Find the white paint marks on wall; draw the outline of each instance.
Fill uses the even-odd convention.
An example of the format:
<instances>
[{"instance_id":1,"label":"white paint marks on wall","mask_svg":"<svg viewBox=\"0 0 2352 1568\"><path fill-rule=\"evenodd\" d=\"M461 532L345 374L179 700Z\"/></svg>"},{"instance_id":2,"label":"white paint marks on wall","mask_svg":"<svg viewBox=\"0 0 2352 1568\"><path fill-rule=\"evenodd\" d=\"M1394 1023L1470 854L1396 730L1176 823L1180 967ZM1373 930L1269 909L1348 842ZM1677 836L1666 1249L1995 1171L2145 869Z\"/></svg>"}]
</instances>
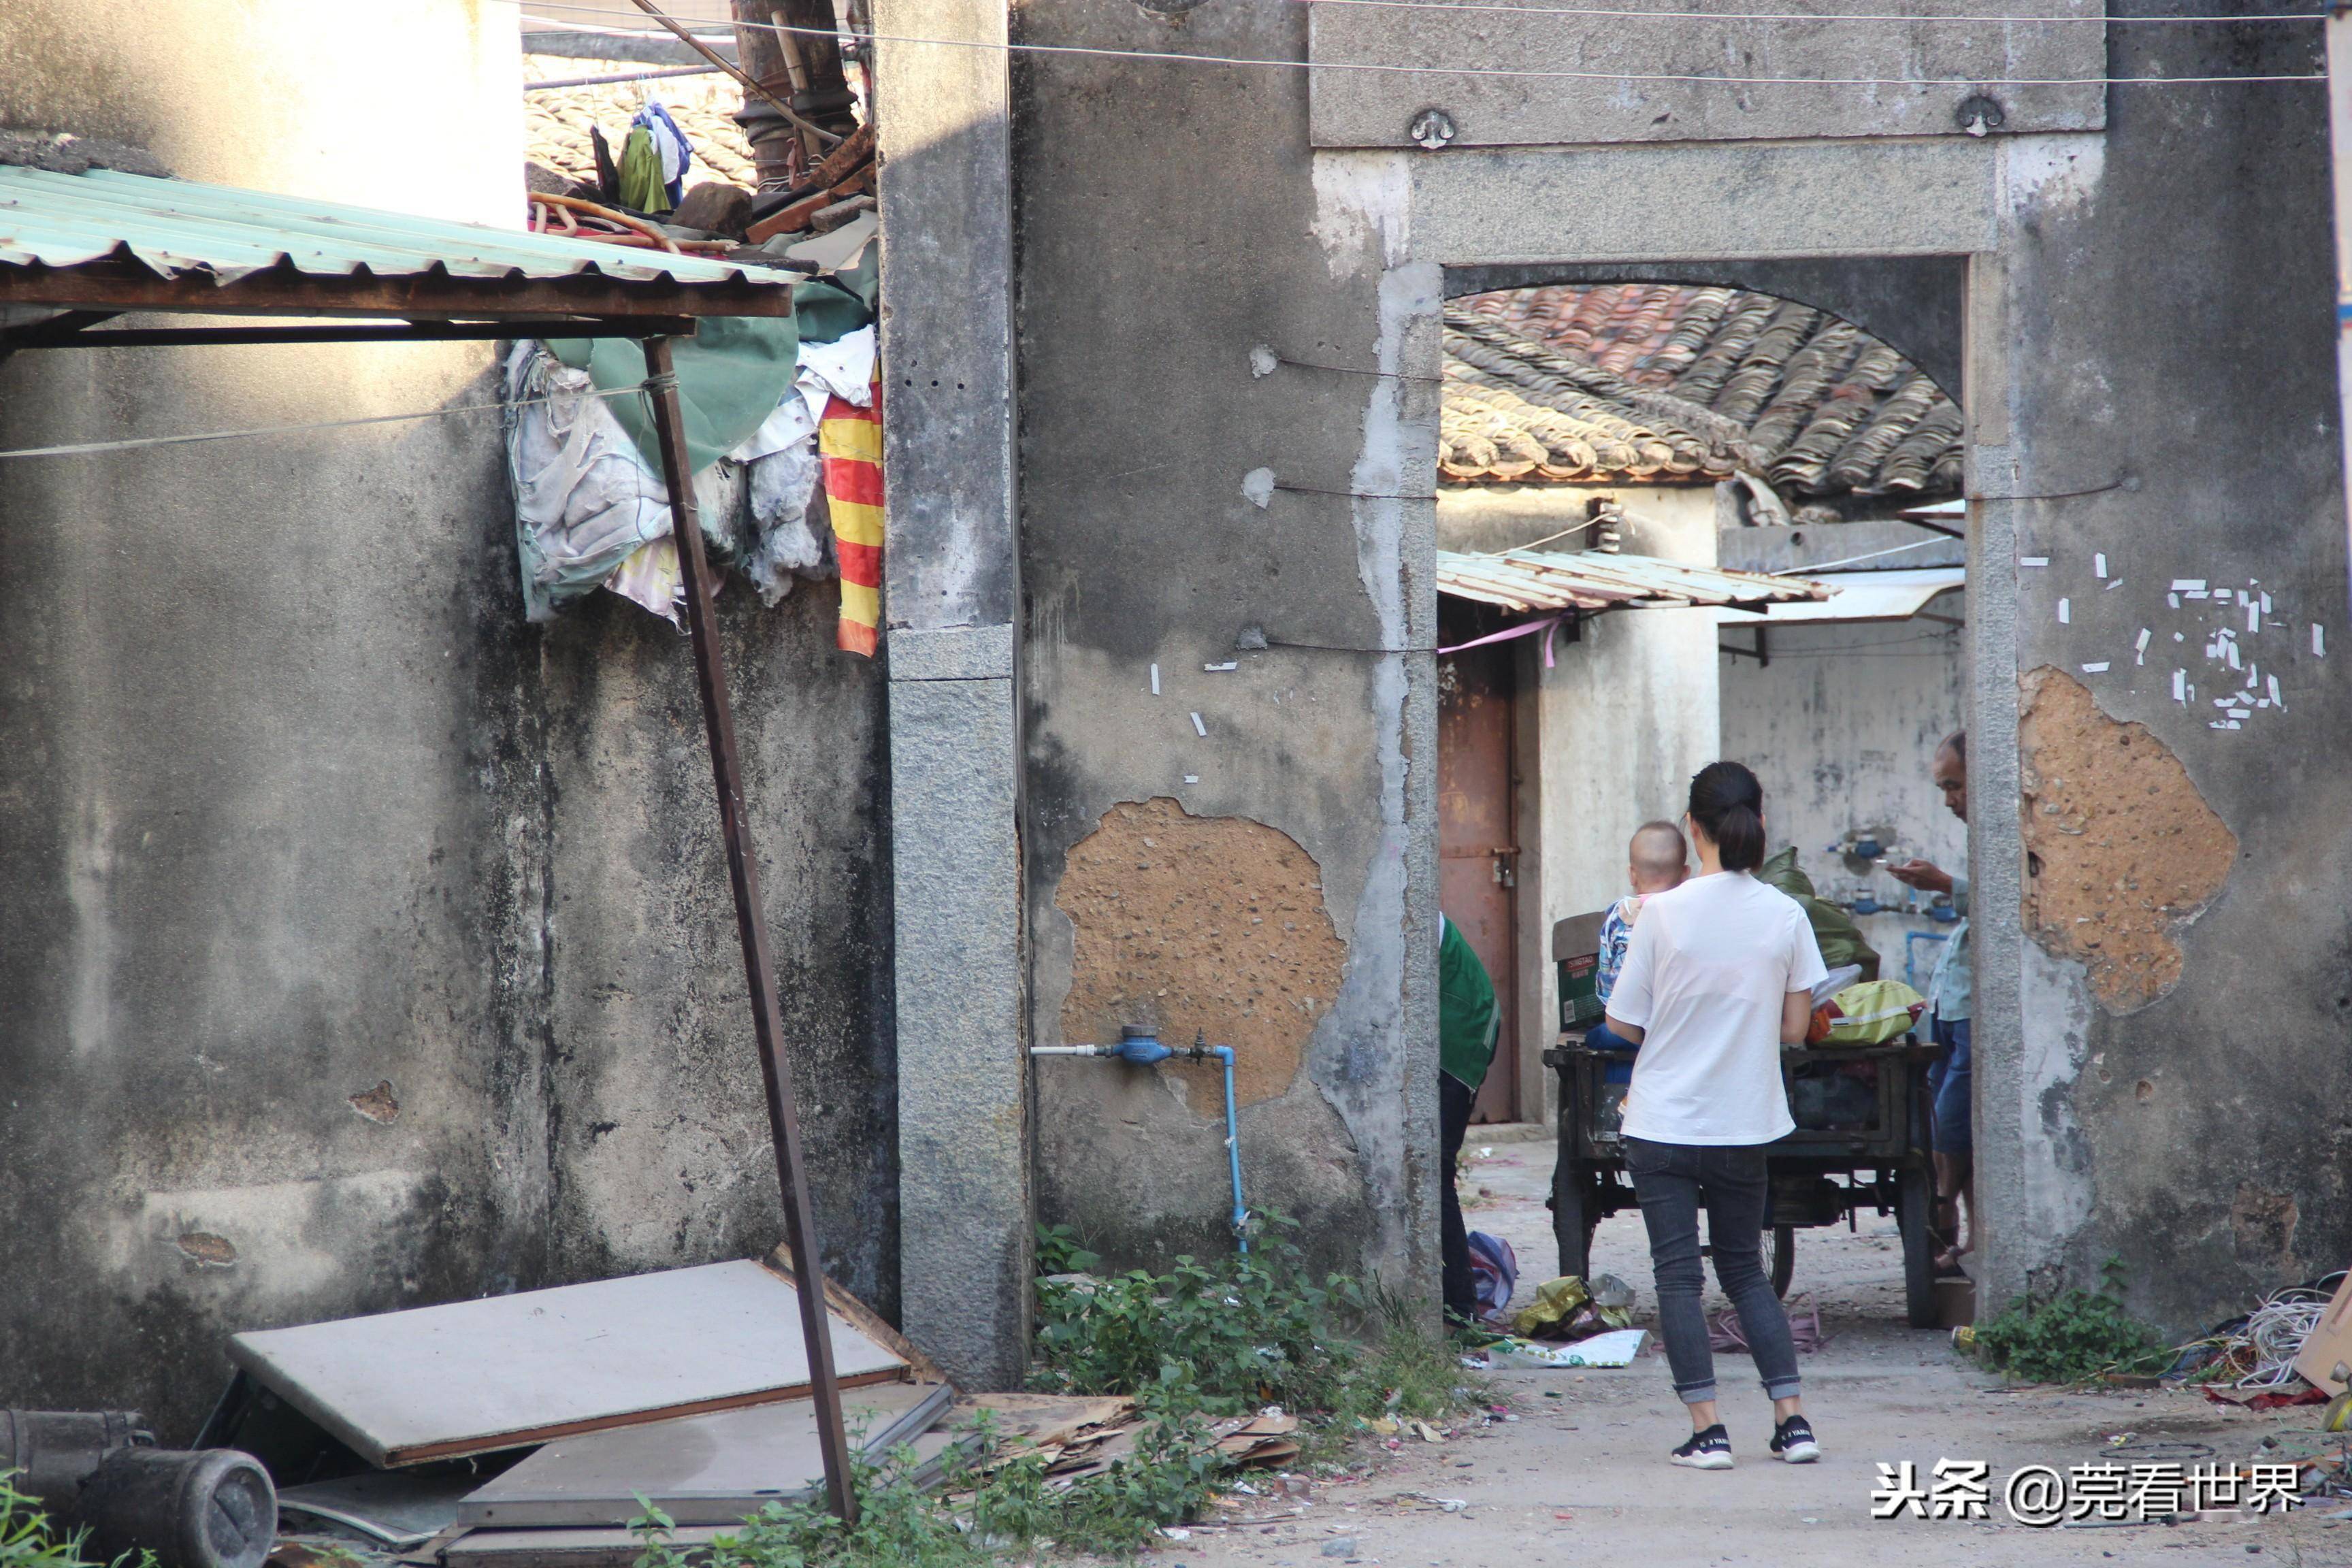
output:
<instances>
[{"instance_id":1,"label":"white paint marks on wall","mask_svg":"<svg viewBox=\"0 0 2352 1568\"><path fill-rule=\"evenodd\" d=\"M2315 657L2325 658L2325 634L2324 626L2319 623L2312 623L2310 626L2310 638L2312 654Z\"/></svg>"},{"instance_id":2,"label":"white paint marks on wall","mask_svg":"<svg viewBox=\"0 0 2352 1568\"><path fill-rule=\"evenodd\" d=\"M2231 669L2235 670L2242 668L2242 661L2239 650L2234 639L2227 639L2222 644L2225 660Z\"/></svg>"},{"instance_id":3,"label":"white paint marks on wall","mask_svg":"<svg viewBox=\"0 0 2352 1568\"><path fill-rule=\"evenodd\" d=\"M1198 784L1200 781L1200 775L1185 774L1182 781L1187 784Z\"/></svg>"},{"instance_id":4,"label":"white paint marks on wall","mask_svg":"<svg viewBox=\"0 0 2352 1568\"><path fill-rule=\"evenodd\" d=\"M2173 671L2171 687L2173 699L2177 702L2185 704L2187 700L2185 669L2177 668Z\"/></svg>"},{"instance_id":5,"label":"white paint marks on wall","mask_svg":"<svg viewBox=\"0 0 2352 1568\"><path fill-rule=\"evenodd\" d=\"M1196 735L1202 738L1205 738L1206 732L1205 726L1199 711L1192 711L1190 715L1191 721L1196 731Z\"/></svg>"},{"instance_id":6,"label":"white paint marks on wall","mask_svg":"<svg viewBox=\"0 0 2352 1568\"><path fill-rule=\"evenodd\" d=\"M1156 662L1150 665L1150 683L1151 694L1156 697L1161 694L1160 674L1159 667Z\"/></svg>"},{"instance_id":7,"label":"white paint marks on wall","mask_svg":"<svg viewBox=\"0 0 2352 1568\"><path fill-rule=\"evenodd\" d=\"M2105 591L2111 591L2122 585L2124 579L2117 577L2108 581L2105 585Z\"/></svg>"},{"instance_id":8,"label":"white paint marks on wall","mask_svg":"<svg viewBox=\"0 0 2352 1568\"><path fill-rule=\"evenodd\" d=\"M2143 627L2139 631L2135 644L2136 664L2145 666L2145 654L2151 639L2152 633L2149 628Z\"/></svg>"},{"instance_id":9,"label":"white paint marks on wall","mask_svg":"<svg viewBox=\"0 0 2352 1568\"><path fill-rule=\"evenodd\" d=\"M2201 579L2175 579L2170 585L2171 592L2202 595L2206 588L2206 581Z\"/></svg>"},{"instance_id":10,"label":"white paint marks on wall","mask_svg":"<svg viewBox=\"0 0 2352 1568\"><path fill-rule=\"evenodd\" d=\"M1276 487L1275 475L1270 468L1261 467L1248 471L1243 478L1241 490L1244 499L1254 505L1263 510L1268 507Z\"/></svg>"},{"instance_id":11,"label":"white paint marks on wall","mask_svg":"<svg viewBox=\"0 0 2352 1568\"><path fill-rule=\"evenodd\" d=\"M2181 606L2181 595L2177 592L2169 592L2168 595L2168 600L2171 608L2178 609Z\"/></svg>"},{"instance_id":12,"label":"white paint marks on wall","mask_svg":"<svg viewBox=\"0 0 2352 1568\"><path fill-rule=\"evenodd\" d=\"M2105 580L2107 575L2107 568L2106 558L2104 552L2095 552L2094 563L2094 574L2095 578Z\"/></svg>"},{"instance_id":13,"label":"white paint marks on wall","mask_svg":"<svg viewBox=\"0 0 2352 1568\"><path fill-rule=\"evenodd\" d=\"M2277 677L2273 674L2266 678L2266 688L2270 705L2284 710L2284 703Z\"/></svg>"},{"instance_id":14,"label":"white paint marks on wall","mask_svg":"<svg viewBox=\"0 0 2352 1568\"><path fill-rule=\"evenodd\" d=\"M1220 663L1204 663L1202 667L1204 672L1230 672L1238 669L1238 660L1230 660Z\"/></svg>"},{"instance_id":15,"label":"white paint marks on wall","mask_svg":"<svg viewBox=\"0 0 2352 1568\"><path fill-rule=\"evenodd\" d=\"M2110 661L2085 662L2080 666L2082 672L2087 674L2105 673L2110 668Z\"/></svg>"},{"instance_id":16,"label":"white paint marks on wall","mask_svg":"<svg viewBox=\"0 0 2352 1568\"><path fill-rule=\"evenodd\" d=\"M2046 556L2021 556L2018 563L2022 568L2043 568L2048 566L2050 558Z\"/></svg>"},{"instance_id":17,"label":"white paint marks on wall","mask_svg":"<svg viewBox=\"0 0 2352 1568\"><path fill-rule=\"evenodd\" d=\"M2071 624L2071 599L2066 597L2060 597L2057 607L2057 621L2063 625Z\"/></svg>"},{"instance_id":18,"label":"white paint marks on wall","mask_svg":"<svg viewBox=\"0 0 2352 1568\"><path fill-rule=\"evenodd\" d=\"M2247 625L2246 629L2249 634L2258 633L2260 629L2261 611L2258 604L2249 601L2245 605L2247 613Z\"/></svg>"},{"instance_id":19,"label":"white paint marks on wall","mask_svg":"<svg viewBox=\"0 0 2352 1568\"><path fill-rule=\"evenodd\" d=\"M1364 268L1383 268L1401 265L1406 258L1412 187L1411 171L1403 153L1362 151L1315 153L1312 172L1317 213L1310 233L1326 252L1327 267L1334 279L1349 277Z\"/></svg>"}]
</instances>

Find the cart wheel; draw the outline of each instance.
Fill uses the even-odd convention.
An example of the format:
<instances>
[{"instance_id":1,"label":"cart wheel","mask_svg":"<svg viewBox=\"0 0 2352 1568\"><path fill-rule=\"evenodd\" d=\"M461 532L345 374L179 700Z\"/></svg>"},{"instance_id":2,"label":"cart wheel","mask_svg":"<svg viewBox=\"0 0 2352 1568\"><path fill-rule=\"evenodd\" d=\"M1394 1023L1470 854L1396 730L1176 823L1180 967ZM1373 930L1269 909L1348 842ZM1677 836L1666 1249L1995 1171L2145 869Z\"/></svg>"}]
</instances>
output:
<instances>
[{"instance_id":1,"label":"cart wheel","mask_svg":"<svg viewBox=\"0 0 2352 1568\"><path fill-rule=\"evenodd\" d=\"M1926 1329L1938 1325L1934 1273L1935 1241L1931 1225L1933 1180L1926 1171L1906 1170L1901 1173L1897 1205L1897 1220L1902 1237L1906 1314L1910 1327Z\"/></svg>"},{"instance_id":2,"label":"cart wheel","mask_svg":"<svg viewBox=\"0 0 2352 1568\"><path fill-rule=\"evenodd\" d=\"M1769 1281L1776 1296L1785 1299L1793 1276L1795 1239L1793 1225L1769 1226L1765 1235L1767 1257L1766 1260Z\"/></svg>"},{"instance_id":3,"label":"cart wheel","mask_svg":"<svg viewBox=\"0 0 2352 1568\"><path fill-rule=\"evenodd\" d=\"M1553 1224L1559 1254L1559 1275L1587 1279L1591 1238L1599 1218L1589 1178L1580 1167L1570 1167L1555 1185Z\"/></svg>"}]
</instances>

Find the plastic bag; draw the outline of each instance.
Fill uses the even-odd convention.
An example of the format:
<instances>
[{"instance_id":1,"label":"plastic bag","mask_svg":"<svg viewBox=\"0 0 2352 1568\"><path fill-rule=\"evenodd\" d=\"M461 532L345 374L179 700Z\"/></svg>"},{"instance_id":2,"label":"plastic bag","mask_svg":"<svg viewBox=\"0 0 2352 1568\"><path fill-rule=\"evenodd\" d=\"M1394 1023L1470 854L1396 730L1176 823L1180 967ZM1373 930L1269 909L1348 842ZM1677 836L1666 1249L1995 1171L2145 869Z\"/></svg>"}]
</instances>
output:
<instances>
[{"instance_id":1,"label":"plastic bag","mask_svg":"<svg viewBox=\"0 0 2352 1568\"><path fill-rule=\"evenodd\" d=\"M1892 1042L1912 1030L1926 1009L1926 998L1904 982L1888 980L1857 983L1838 992L1815 1011L1807 1037L1809 1046L1867 1046Z\"/></svg>"}]
</instances>

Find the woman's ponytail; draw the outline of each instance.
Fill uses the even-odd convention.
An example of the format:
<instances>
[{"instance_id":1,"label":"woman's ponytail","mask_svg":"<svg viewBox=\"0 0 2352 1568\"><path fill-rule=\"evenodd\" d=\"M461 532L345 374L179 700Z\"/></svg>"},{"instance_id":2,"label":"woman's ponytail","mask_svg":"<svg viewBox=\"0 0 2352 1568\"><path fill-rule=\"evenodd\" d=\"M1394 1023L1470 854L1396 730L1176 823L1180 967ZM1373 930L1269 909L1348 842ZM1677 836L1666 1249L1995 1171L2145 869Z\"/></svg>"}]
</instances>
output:
<instances>
[{"instance_id":1,"label":"woman's ponytail","mask_svg":"<svg viewBox=\"0 0 2352 1568\"><path fill-rule=\"evenodd\" d=\"M1702 769L1692 780L1688 810L1694 822L1717 847L1721 866L1727 870L1751 871L1762 865L1765 850L1761 785L1748 768L1736 762L1717 761Z\"/></svg>"}]
</instances>

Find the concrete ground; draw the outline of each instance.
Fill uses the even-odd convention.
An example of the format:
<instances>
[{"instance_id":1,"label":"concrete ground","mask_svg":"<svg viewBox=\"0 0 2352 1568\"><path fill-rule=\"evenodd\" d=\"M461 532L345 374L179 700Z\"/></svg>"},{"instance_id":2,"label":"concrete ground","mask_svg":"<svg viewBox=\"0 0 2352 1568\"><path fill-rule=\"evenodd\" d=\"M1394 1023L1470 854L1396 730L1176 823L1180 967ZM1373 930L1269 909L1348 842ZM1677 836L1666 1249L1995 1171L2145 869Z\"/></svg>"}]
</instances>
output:
<instances>
[{"instance_id":1,"label":"concrete ground","mask_svg":"<svg viewBox=\"0 0 2352 1568\"><path fill-rule=\"evenodd\" d=\"M1633 1568L1724 1563L1836 1565L2243 1563L2352 1565L2352 1521L2322 1517L2352 1509L2336 1500L2283 1518L2215 1516L2174 1525L2031 1529L2008 1521L1997 1483L2022 1464L2246 1462L2273 1436L2286 1453L2312 1451L2318 1415L2311 1406L2264 1415L2221 1407L2198 1394L2144 1390L2084 1393L2004 1388L1949 1348L1948 1335L1903 1326L1899 1249L1893 1221L1864 1218L1858 1230L1800 1231L1791 1300L1814 1298L1830 1342L1802 1360L1808 1407L1826 1450L1819 1465L1790 1468L1769 1458L1769 1410L1744 1354L1717 1358L1738 1468L1706 1474L1669 1467L1664 1456L1689 1430L1655 1347L1623 1371L1498 1373L1491 1381L1509 1415L1435 1443L1408 1439L1367 1474L1315 1485L1308 1497L1242 1498L1234 1523L1196 1530L1150 1553L1155 1565L1317 1568L1342 1560L1406 1568L1583 1563ZM1517 1252L1523 1294L1551 1274L1557 1261L1545 1207L1554 1146L1547 1142L1481 1144L1473 1128L1470 1226L1505 1237ZM1989 1461L1997 1489L1988 1522L1871 1519L1878 1462L1914 1461L1923 1478L1945 1457ZM1633 1285L1641 1321L1654 1328L1654 1296L1639 1216L1626 1214L1602 1225L1593 1266Z\"/></svg>"}]
</instances>

